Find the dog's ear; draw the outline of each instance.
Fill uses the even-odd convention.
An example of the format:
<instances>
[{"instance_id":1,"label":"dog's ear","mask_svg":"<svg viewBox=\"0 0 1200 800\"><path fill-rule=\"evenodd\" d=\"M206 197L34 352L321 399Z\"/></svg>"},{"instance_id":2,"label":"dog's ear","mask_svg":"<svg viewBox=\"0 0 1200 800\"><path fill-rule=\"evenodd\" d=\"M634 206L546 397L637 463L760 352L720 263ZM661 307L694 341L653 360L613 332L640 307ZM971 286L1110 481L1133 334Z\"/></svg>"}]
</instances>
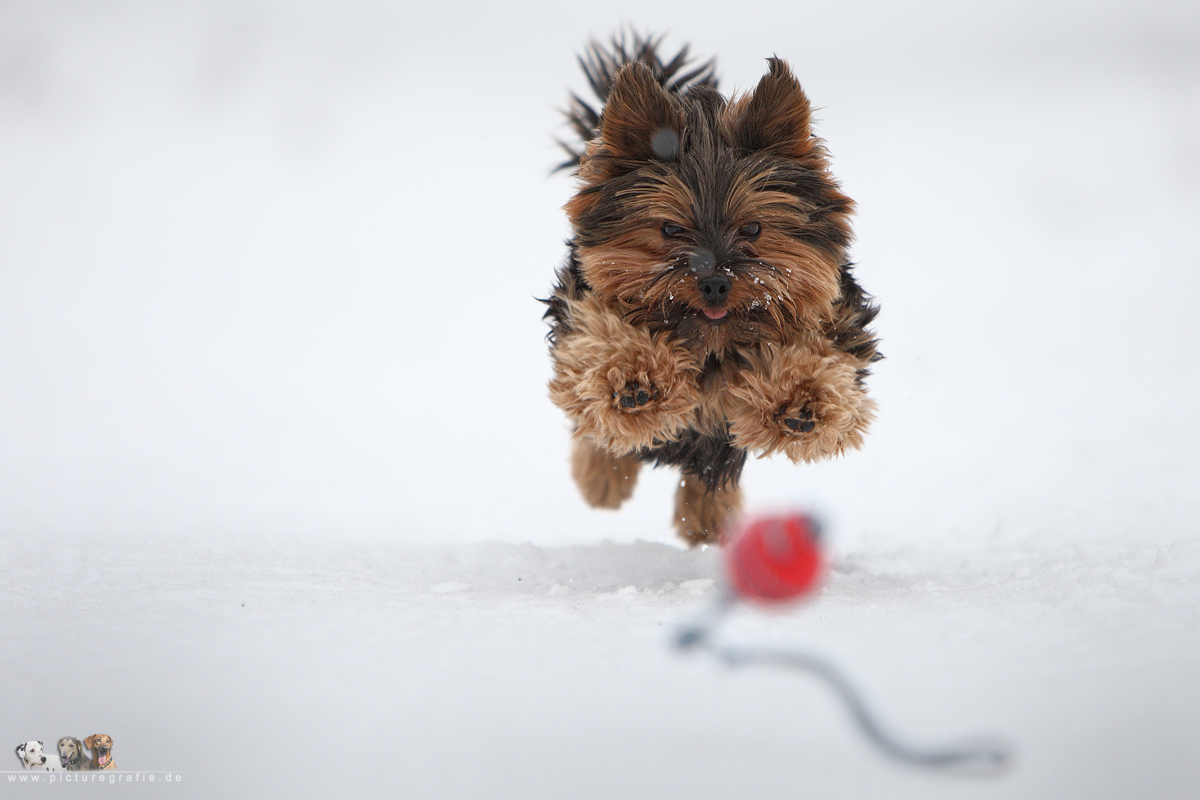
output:
<instances>
[{"instance_id":1,"label":"dog's ear","mask_svg":"<svg viewBox=\"0 0 1200 800\"><path fill-rule=\"evenodd\" d=\"M16 748L16 753L18 757L23 759L25 753L26 747L26 743L20 743Z\"/></svg>"},{"instance_id":2,"label":"dog's ear","mask_svg":"<svg viewBox=\"0 0 1200 800\"><path fill-rule=\"evenodd\" d=\"M84 746L89 750L93 749L93 742L97 735L91 735L86 738L83 741Z\"/></svg>"},{"instance_id":3,"label":"dog's ear","mask_svg":"<svg viewBox=\"0 0 1200 800\"><path fill-rule=\"evenodd\" d=\"M622 66L615 77L601 117L600 138L608 157L606 166L615 174L626 170L640 162L656 159L666 161L673 160L679 153L685 121L682 112L648 67L639 61Z\"/></svg>"},{"instance_id":4,"label":"dog's ear","mask_svg":"<svg viewBox=\"0 0 1200 800\"><path fill-rule=\"evenodd\" d=\"M769 151L791 158L804 159L819 151L811 133L811 107L803 89L784 61L774 57L768 59L769 69L752 93L738 100L731 108L726 118L729 129L727 133L734 147L754 152Z\"/></svg>"}]
</instances>

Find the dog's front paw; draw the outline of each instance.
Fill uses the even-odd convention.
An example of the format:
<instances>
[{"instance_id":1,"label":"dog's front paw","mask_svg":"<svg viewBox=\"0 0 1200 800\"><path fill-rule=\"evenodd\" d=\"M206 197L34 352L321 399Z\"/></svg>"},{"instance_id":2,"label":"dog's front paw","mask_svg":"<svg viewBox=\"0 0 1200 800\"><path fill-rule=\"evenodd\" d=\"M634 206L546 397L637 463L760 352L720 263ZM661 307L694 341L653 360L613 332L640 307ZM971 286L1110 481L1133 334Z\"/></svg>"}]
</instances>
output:
<instances>
[{"instance_id":1,"label":"dog's front paw","mask_svg":"<svg viewBox=\"0 0 1200 800\"><path fill-rule=\"evenodd\" d=\"M639 346L614 349L600 362L585 370L580 380L574 383L571 392L580 405L580 412L576 417L576 435L592 439L614 453L626 453L674 439L691 424L698 401L698 391L691 360L661 341L648 340Z\"/></svg>"},{"instance_id":2,"label":"dog's front paw","mask_svg":"<svg viewBox=\"0 0 1200 800\"><path fill-rule=\"evenodd\" d=\"M816 427L813 410L806 404L796 409L792 409L785 406L780 408L776 416L784 426L794 433L812 433Z\"/></svg>"},{"instance_id":3,"label":"dog's front paw","mask_svg":"<svg viewBox=\"0 0 1200 800\"><path fill-rule=\"evenodd\" d=\"M740 374L731 390L730 425L735 444L766 456L780 451L794 461L813 461L839 455L845 450L858 448L873 416L874 403L866 396L855 363L836 352L820 353L798 345L767 349L751 361L753 368Z\"/></svg>"},{"instance_id":4,"label":"dog's front paw","mask_svg":"<svg viewBox=\"0 0 1200 800\"><path fill-rule=\"evenodd\" d=\"M636 413L641 408L658 399L660 394L657 388L652 383L645 386L635 380L625 384L619 389L613 392L613 396L616 400L619 408L627 413Z\"/></svg>"},{"instance_id":5,"label":"dog's front paw","mask_svg":"<svg viewBox=\"0 0 1200 800\"><path fill-rule=\"evenodd\" d=\"M555 375L549 386L551 399L575 421L577 437L592 439L599 447L615 454L625 454L677 438L692 423L699 400L697 376L700 368L692 354L666 336L632 326L610 310L590 305L575 310L576 331L560 340L553 349Z\"/></svg>"}]
</instances>

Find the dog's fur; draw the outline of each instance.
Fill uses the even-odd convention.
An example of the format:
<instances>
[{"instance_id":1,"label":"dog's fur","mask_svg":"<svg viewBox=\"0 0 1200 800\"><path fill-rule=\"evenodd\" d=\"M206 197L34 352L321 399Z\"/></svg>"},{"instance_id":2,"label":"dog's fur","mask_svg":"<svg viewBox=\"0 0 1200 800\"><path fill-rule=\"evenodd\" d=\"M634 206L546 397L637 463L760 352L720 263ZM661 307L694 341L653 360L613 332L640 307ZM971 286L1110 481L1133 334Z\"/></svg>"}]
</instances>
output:
<instances>
[{"instance_id":1,"label":"dog's fur","mask_svg":"<svg viewBox=\"0 0 1200 800\"><path fill-rule=\"evenodd\" d=\"M58 740L57 747L64 769L71 771L85 771L91 768L83 743L76 737L63 737Z\"/></svg>"},{"instance_id":2,"label":"dog's fur","mask_svg":"<svg viewBox=\"0 0 1200 800\"><path fill-rule=\"evenodd\" d=\"M94 734L84 739L83 744L92 752L87 769L96 770L113 770L117 769L115 762L112 758L111 753L113 742L110 736L105 734Z\"/></svg>"},{"instance_id":3,"label":"dog's fur","mask_svg":"<svg viewBox=\"0 0 1200 800\"><path fill-rule=\"evenodd\" d=\"M580 63L603 106L600 113L576 96L567 118L584 142L581 150L565 145L581 187L565 207L573 227L568 259L547 302L553 368L549 395L574 423L573 476L589 504L614 509L631 495L641 462L679 467L683 475L675 502L677 531L690 545L718 541L724 524L741 506L739 479L748 451L763 456L781 452L794 461L816 461L860 446L874 411L864 385L870 364L881 357L869 325L878 311L855 281L848 258L853 204L830 174L827 149L811 132L809 101L787 65L776 57L753 92L728 100L717 91L711 61L689 70L686 48L668 62L658 55L658 39L617 37L609 49L593 43Z\"/></svg>"},{"instance_id":4,"label":"dog's fur","mask_svg":"<svg viewBox=\"0 0 1200 800\"><path fill-rule=\"evenodd\" d=\"M60 758L55 755L46 755L43 751L43 742L36 740L32 740L16 746L16 753L26 769L42 771L62 771L63 767Z\"/></svg>"}]
</instances>

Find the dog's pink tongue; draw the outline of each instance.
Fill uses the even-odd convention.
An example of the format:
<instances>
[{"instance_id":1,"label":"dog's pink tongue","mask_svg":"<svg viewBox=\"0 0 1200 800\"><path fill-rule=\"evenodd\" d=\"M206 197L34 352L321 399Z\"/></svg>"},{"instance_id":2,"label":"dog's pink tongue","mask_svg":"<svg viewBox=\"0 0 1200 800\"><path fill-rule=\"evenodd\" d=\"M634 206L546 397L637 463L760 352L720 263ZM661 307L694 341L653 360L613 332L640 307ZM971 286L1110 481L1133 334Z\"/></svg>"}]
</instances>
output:
<instances>
[{"instance_id":1,"label":"dog's pink tongue","mask_svg":"<svg viewBox=\"0 0 1200 800\"><path fill-rule=\"evenodd\" d=\"M107 760L107 756L103 755L100 755L98 760L99 764L103 765L105 764Z\"/></svg>"},{"instance_id":2,"label":"dog's pink tongue","mask_svg":"<svg viewBox=\"0 0 1200 800\"><path fill-rule=\"evenodd\" d=\"M704 309L704 313L710 320L718 320L727 315L727 309Z\"/></svg>"}]
</instances>

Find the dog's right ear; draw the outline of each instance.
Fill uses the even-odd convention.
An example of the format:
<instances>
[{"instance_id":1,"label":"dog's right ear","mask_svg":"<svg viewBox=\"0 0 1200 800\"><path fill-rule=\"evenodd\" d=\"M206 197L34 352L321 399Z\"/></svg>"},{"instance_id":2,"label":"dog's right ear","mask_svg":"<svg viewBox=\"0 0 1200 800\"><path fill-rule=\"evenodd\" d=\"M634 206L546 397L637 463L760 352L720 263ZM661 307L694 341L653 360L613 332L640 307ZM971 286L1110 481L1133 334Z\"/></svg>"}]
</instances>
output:
<instances>
[{"instance_id":1,"label":"dog's right ear","mask_svg":"<svg viewBox=\"0 0 1200 800\"><path fill-rule=\"evenodd\" d=\"M91 735L86 738L83 741L84 746L89 750L93 749L93 742L97 735Z\"/></svg>"},{"instance_id":2,"label":"dog's right ear","mask_svg":"<svg viewBox=\"0 0 1200 800\"><path fill-rule=\"evenodd\" d=\"M647 66L639 61L622 66L615 77L601 116L600 133L601 148L590 153L587 159L589 168L580 173L582 177L602 180L616 176L650 160L671 161L679 154L684 126L684 114Z\"/></svg>"},{"instance_id":3,"label":"dog's right ear","mask_svg":"<svg viewBox=\"0 0 1200 800\"><path fill-rule=\"evenodd\" d=\"M15 751L19 758L23 760L26 748L26 743L22 743L17 746Z\"/></svg>"}]
</instances>

